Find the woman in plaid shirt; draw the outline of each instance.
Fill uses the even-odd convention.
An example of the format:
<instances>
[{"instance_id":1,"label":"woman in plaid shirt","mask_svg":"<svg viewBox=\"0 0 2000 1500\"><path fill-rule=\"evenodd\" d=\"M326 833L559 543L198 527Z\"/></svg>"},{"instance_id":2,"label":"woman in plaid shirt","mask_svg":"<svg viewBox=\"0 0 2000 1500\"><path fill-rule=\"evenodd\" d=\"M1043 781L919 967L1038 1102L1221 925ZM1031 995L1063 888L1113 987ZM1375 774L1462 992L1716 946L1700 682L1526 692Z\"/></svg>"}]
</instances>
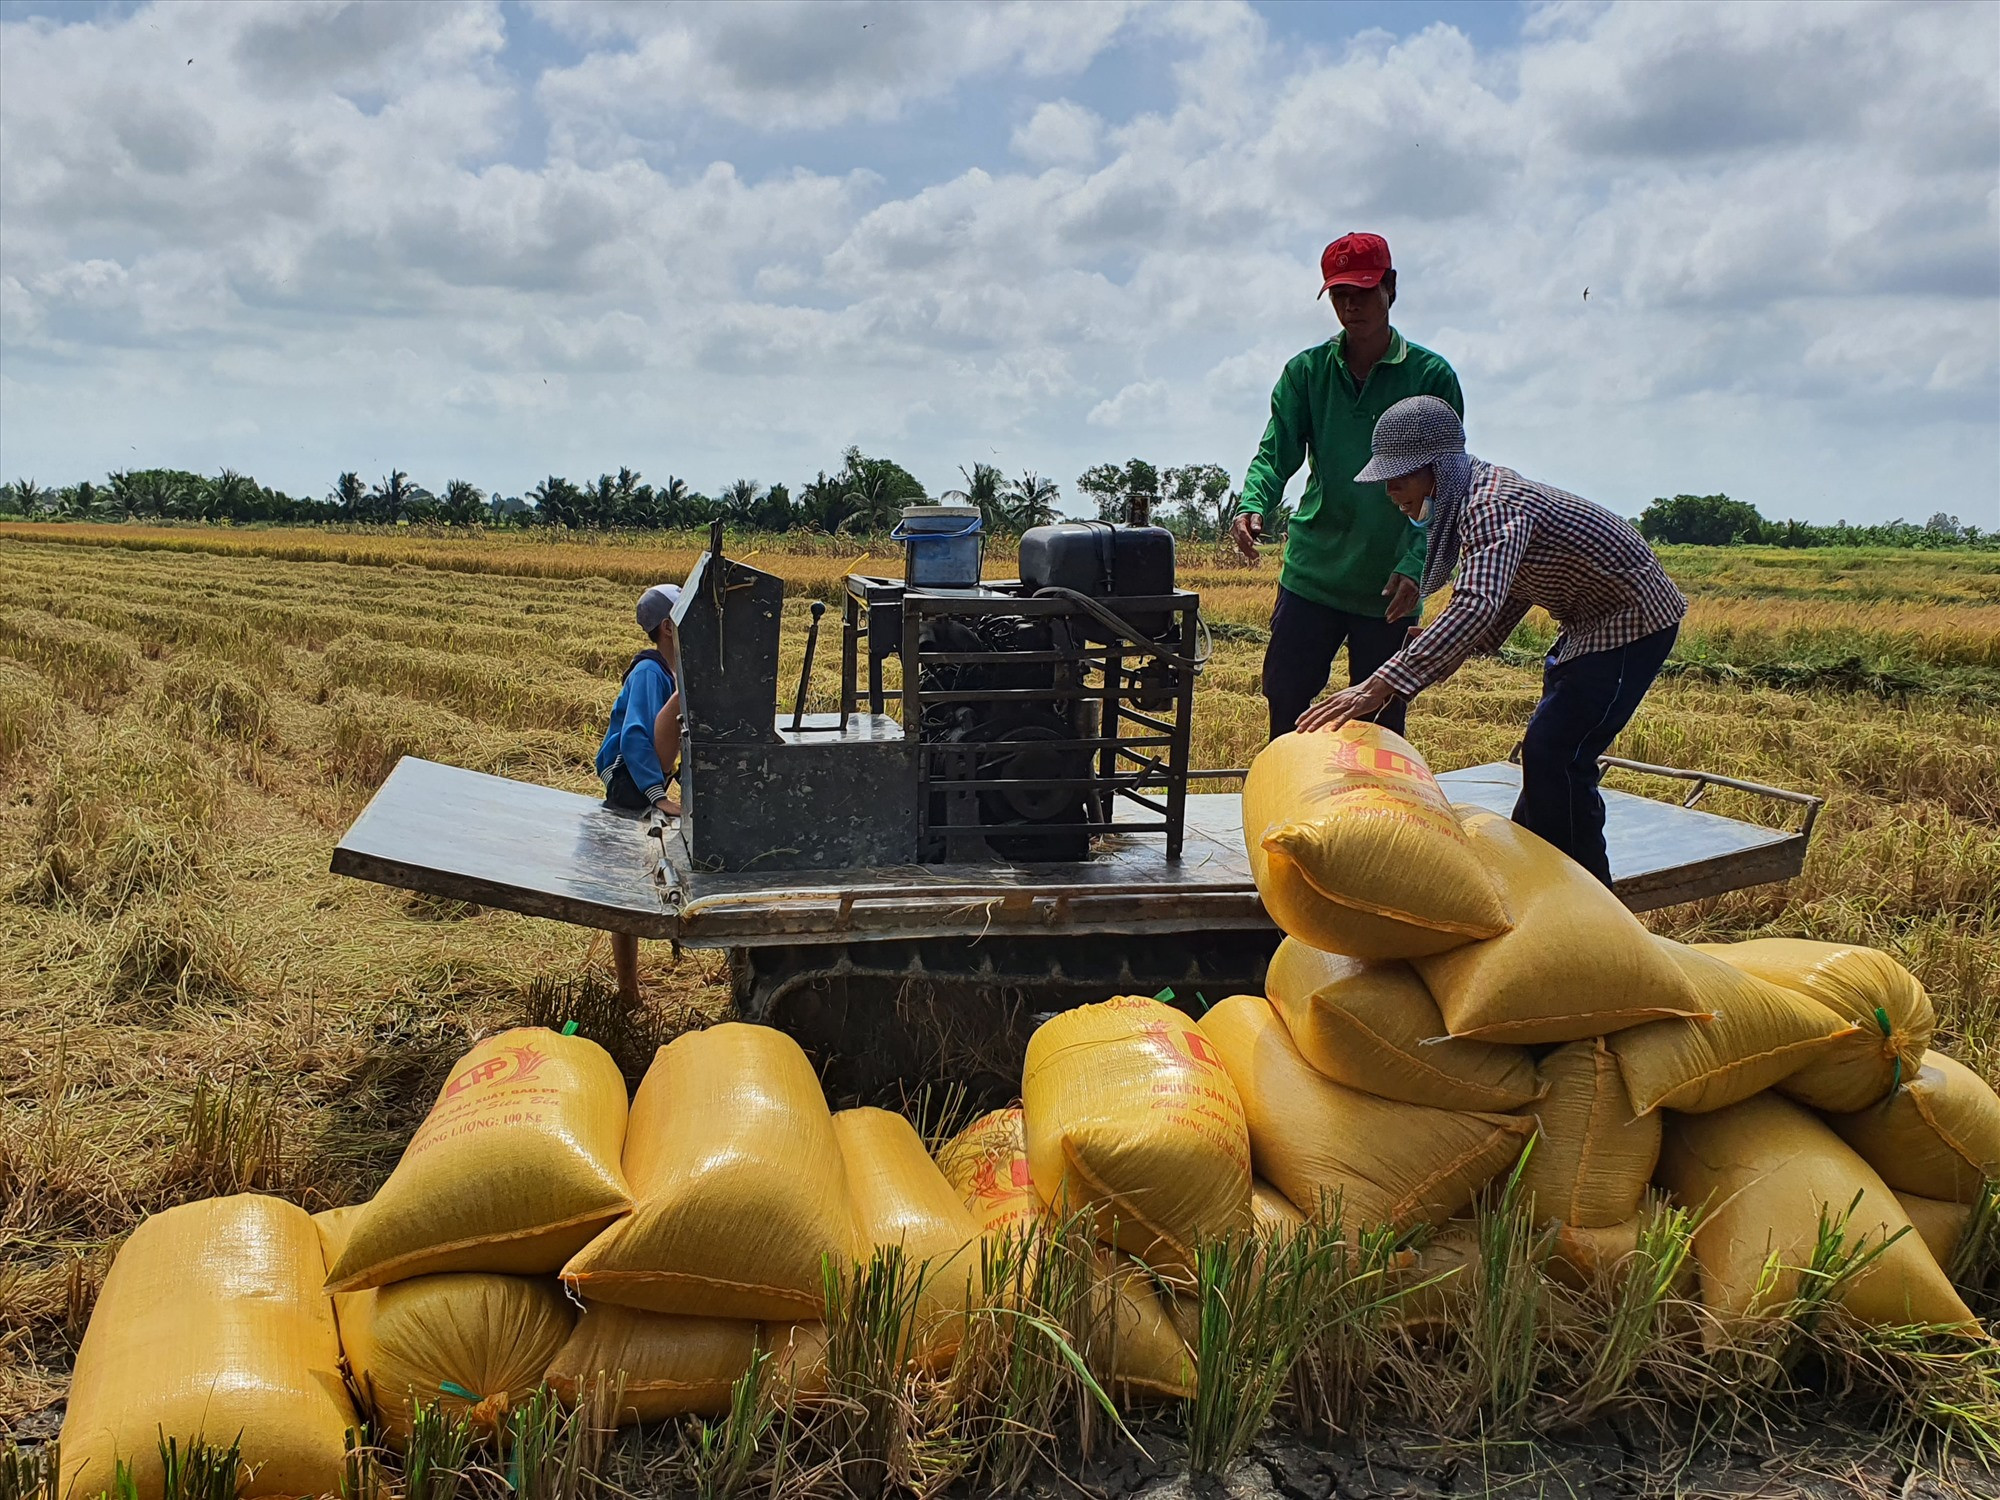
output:
<instances>
[{"instance_id":1,"label":"woman in plaid shirt","mask_svg":"<svg viewBox=\"0 0 2000 1500\"><path fill-rule=\"evenodd\" d=\"M1372 676L1308 709L1298 720L1299 731L1331 729L1441 682L1474 653L1497 651L1532 606L1545 608L1561 628L1545 664L1544 693L1522 740L1522 789L1512 819L1561 849L1610 886L1598 758L1631 718L1674 644L1687 604L1643 539L1626 521L1601 507L1467 454L1462 424L1450 406L1433 396L1416 396L1388 408L1373 431L1371 460L1356 480L1385 483L1391 501L1410 519L1429 523L1422 595L1429 596L1459 572L1448 606L1432 626L1418 632Z\"/></svg>"}]
</instances>

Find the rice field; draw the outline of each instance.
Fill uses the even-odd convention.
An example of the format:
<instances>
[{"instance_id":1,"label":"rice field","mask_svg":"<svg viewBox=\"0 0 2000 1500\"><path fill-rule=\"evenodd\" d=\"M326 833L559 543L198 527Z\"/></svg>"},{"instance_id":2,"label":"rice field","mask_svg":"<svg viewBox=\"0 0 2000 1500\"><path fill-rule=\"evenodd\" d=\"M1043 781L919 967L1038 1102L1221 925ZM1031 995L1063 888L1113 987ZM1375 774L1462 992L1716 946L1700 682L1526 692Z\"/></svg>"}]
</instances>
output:
<instances>
[{"instance_id":1,"label":"rice field","mask_svg":"<svg viewBox=\"0 0 2000 1500\"><path fill-rule=\"evenodd\" d=\"M0 526L0 1244L0 1434L33 1430L62 1399L69 1359L114 1248L144 1214L217 1190L256 1186L317 1209L366 1196L388 1171L453 1057L491 1028L548 1019L560 996L609 977L609 948L580 929L395 892L327 874L330 848L399 756L414 754L584 792L597 789L590 762L624 663L643 645L630 616L639 586L682 576L698 550L695 538L563 538L77 526ZM1684 548L1665 555L1693 604L1675 675L1658 684L1616 753L1819 792L1828 802L1801 879L1650 915L1653 927L1681 938L1799 935L1875 944L1899 956L1928 986L1941 1019L1936 1045L2000 1078L2000 578L1990 554ZM1258 669L1274 574L1205 548L1182 566L1220 637L1197 700L1196 765L1242 766L1263 741ZM1505 756L1536 700L1547 622L1528 622L1505 659L1478 661L1412 707L1409 735L1438 770ZM789 581L784 681L798 672L807 606L855 566L897 572L879 543L760 538L736 546ZM645 950L646 1010L630 1022L635 1047L728 1011L721 956ZM835 669L823 653L816 706L831 706ZM1761 816L1747 800L1715 793L1717 810Z\"/></svg>"}]
</instances>

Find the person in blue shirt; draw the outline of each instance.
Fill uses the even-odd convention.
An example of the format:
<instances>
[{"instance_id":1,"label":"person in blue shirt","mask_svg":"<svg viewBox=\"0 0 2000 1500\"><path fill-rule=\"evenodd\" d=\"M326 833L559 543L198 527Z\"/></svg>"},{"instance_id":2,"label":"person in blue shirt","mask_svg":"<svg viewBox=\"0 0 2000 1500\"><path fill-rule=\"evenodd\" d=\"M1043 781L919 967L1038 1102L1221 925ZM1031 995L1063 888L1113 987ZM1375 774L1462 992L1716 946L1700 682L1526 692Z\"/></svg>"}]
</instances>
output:
<instances>
[{"instance_id":1,"label":"person in blue shirt","mask_svg":"<svg viewBox=\"0 0 2000 1500\"><path fill-rule=\"evenodd\" d=\"M609 725L596 757L596 770L605 787L606 802L614 807L636 813L656 808L672 816L681 813L680 801L669 791L668 782L678 767L681 739L681 703L677 680L678 644L671 616L682 590L675 584L660 584L647 589L640 597L636 611L639 628L655 643L652 649L638 653L628 668L612 709Z\"/></svg>"}]
</instances>

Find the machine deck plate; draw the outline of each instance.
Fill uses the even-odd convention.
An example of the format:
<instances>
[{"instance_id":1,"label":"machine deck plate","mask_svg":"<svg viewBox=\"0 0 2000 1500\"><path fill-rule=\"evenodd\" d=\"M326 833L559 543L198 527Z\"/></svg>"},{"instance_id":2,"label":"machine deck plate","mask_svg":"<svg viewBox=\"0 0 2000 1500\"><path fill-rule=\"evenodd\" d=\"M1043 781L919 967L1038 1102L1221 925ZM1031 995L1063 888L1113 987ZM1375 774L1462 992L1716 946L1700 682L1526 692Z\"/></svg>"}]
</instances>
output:
<instances>
[{"instance_id":1,"label":"machine deck plate","mask_svg":"<svg viewBox=\"0 0 2000 1500\"><path fill-rule=\"evenodd\" d=\"M1089 863L1041 866L943 865L814 872L711 874L684 871L666 860L642 823L585 796L407 757L400 761L334 851L332 871L388 885L595 928L713 947L1017 934L1126 934L1269 928L1251 881L1237 793L1189 795L1184 856L1170 864L1158 837L1109 837ZM1803 861L1806 836L1607 789L1607 834L1618 893L1636 911L1796 876ZM1508 813L1520 788L1518 766L1498 762L1442 774L1439 780L1453 799Z\"/></svg>"}]
</instances>

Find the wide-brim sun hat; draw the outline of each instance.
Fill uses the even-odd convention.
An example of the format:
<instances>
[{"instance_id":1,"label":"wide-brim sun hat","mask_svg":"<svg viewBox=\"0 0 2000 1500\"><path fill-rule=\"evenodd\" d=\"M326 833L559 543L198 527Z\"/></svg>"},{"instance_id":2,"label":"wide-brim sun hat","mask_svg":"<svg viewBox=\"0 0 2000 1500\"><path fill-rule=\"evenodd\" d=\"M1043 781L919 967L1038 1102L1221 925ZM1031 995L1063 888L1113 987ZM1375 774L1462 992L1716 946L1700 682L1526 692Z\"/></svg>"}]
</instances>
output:
<instances>
[{"instance_id":1,"label":"wide-brim sun hat","mask_svg":"<svg viewBox=\"0 0 2000 1500\"><path fill-rule=\"evenodd\" d=\"M1371 438L1371 460L1354 477L1356 482L1380 482L1406 475L1448 456L1465 452L1464 426L1449 404L1434 396L1422 395L1402 399L1387 409L1375 425Z\"/></svg>"}]
</instances>

